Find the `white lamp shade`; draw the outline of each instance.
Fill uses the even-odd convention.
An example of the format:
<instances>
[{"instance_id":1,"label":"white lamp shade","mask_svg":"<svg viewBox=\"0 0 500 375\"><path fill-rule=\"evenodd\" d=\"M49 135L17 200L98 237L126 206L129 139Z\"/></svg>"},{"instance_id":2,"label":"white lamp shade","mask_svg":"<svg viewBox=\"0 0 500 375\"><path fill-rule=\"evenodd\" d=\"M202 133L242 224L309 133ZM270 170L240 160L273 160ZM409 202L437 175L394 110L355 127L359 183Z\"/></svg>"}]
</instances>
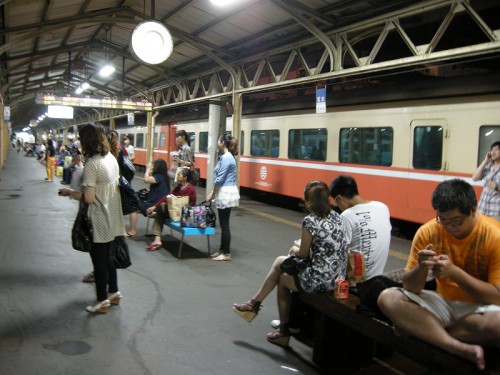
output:
<instances>
[{"instance_id":1,"label":"white lamp shade","mask_svg":"<svg viewBox=\"0 0 500 375\"><path fill-rule=\"evenodd\" d=\"M162 63L169 57L173 49L173 43L172 38L167 28L159 22L150 20L141 23L133 30L131 38L131 46L134 53L139 59L148 64L152 64L153 65Z\"/></svg>"}]
</instances>

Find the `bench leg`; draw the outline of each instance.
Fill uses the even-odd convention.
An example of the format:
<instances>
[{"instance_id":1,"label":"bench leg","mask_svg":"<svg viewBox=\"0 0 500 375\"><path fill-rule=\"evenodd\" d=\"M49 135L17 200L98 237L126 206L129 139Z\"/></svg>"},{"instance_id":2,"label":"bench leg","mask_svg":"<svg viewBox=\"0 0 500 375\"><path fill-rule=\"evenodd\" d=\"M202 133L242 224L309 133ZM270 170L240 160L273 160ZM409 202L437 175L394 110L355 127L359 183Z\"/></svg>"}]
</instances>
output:
<instances>
[{"instance_id":1,"label":"bench leg","mask_svg":"<svg viewBox=\"0 0 500 375\"><path fill-rule=\"evenodd\" d=\"M208 251L208 256L212 255L211 254L210 243L209 237L211 236L207 235L207 239Z\"/></svg>"},{"instance_id":2,"label":"bench leg","mask_svg":"<svg viewBox=\"0 0 500 375\"><path fill-rule=\"evenodd\" d=\"M182 233L181 241L179 247L178 254L178 258L181 258L181 254L183 245L184 237L184 233Z\"/></svg>"}]
</instances>

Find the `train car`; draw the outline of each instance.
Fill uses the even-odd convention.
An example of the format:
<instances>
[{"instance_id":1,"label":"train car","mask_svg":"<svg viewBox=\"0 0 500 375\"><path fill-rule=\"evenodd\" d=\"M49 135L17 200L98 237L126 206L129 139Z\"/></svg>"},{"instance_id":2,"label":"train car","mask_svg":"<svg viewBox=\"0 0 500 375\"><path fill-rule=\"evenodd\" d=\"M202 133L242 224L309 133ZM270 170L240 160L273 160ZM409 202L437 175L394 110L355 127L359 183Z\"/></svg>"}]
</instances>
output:
<instances>
[{"instance_id":1,"label":"train car","mask_svg":"<svg viewBox=\"0 0 500 375\"><path fill-rule=\"evenodd\" d=\"M378 200L387 203L394 218L421 224L435 216L429 200L438 182L455 177L463 178L474 185L479 197L482 183L472 182L470 177L494 141L500 140L500 95L488 96L466 97L398 102L330 108L326 114L315 114L309 110L247 115L242 118L240 141L240 187L298 198L303 197L303 188L309 180L318 179L329 182L338 174L349 174L357 179L361 194L369 199ZM196 165L201 171L201 178L205 178L208 140L208 120L191 121L157 125L155 132L155 157L169 158L175 150L174 134L176 129L184 129L190 134L196 158ZM136 164L145 163L145 127L118 130L134 134L136 150ZM230 116L227 120L227 131L233 130Z\"/></svg>"}]
</instances>

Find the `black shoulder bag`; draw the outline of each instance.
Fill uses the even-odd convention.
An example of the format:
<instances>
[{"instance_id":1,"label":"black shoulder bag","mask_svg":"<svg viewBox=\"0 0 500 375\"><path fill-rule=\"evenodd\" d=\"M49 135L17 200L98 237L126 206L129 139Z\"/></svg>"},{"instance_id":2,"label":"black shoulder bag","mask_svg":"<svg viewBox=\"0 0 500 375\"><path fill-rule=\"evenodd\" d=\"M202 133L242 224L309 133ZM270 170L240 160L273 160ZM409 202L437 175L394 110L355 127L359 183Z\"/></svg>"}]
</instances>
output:
<instances>
[{"instance_id":1,"label":"black shoulder bag","mask_svg":"<svg viewBox=\"0 0 500 375\"><path fill-rule=\"evenodd\" d=\"M84 252L90 252L92 246L93 240L93 235L92 224L88 216L88 204L84 200L84 195L82 194L79 205L79 209L72 230L72 245L74 249Z\"/></svg>"}]
</instances>

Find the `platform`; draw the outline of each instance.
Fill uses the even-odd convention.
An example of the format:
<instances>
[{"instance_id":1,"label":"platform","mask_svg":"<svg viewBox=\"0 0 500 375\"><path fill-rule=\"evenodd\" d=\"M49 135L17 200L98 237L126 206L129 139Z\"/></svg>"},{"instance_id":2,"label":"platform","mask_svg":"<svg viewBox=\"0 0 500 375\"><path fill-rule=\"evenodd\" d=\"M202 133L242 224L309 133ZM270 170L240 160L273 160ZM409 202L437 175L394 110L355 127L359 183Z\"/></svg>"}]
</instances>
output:
<instances>
[{"instance_id":1,"label":"platform","mask_svg":"<svg viewBox=\"0 0 500 375\"><path fill-rule=\"evenodd\" d=\"M169 230L164 230L163 242L166 249L148 253L145 247L152 239L144 236L147 219L139 217L138 235L128 240L133 264L129 269L119 271L119 287L124 296L120 306L111 308L107 315L93 316L83 308L95 299L94 284L81 283L81 277L92 269L89 255L71 249L70 231L77 209L77 202L58 196L59 182L44 182L45 168L30 157L25 157L10 150L4 169L0 173L0 224L2 240L0 257L0 374L215 374L219 375L290 374L318 374L317 370L311 363L311 353L308 347L292 339L290 351L268 343L264 335L271 330L270 321L277 318L276 296L274 292L264 302L258 317L250 325L231 310L232 303L247 301L259 287L275 257L285 253L299 236L303 213L270 206L242 197L241 205L231 213L232 262L215 262L205 256L206 240L203 236L192 236L184 247L182 259L176 257L179 240L168 235ZM218 248L221 233L218 227L212 238L213 247ZM392 259L388 268L402 267L404 260ZM139 177L132 182L136 190L145 186ZM204 199L204 189L197 188L199 202ZM374 374L383 367L363 373ZM410 245L404 241L398 245L402 248ZM407 372L416 374L414 367Z\"/></svg>"}]
</instances>

